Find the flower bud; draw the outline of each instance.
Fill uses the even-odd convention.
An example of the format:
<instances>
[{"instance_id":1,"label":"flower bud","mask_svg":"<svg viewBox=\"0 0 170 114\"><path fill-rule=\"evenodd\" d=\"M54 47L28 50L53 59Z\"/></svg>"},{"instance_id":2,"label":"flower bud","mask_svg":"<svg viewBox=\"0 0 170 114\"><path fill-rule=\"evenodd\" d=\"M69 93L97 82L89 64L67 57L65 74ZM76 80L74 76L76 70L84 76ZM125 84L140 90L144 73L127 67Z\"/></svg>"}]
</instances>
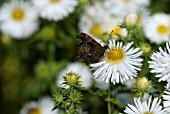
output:
<instances>
[{"instance_id":1,"label":"flower bud","mask_svg":"<svg viewBox=\"0 0 170 114\"><path fill-rule=\"evenodd\" d=\"M82 94L78 91L74 90L70 93L69 98L73 103L80 103L80 102L82 98Z\"/></svg>"},{"instance_id":2,"label":"flower bud","mask_svg":"<svg viewBox=\"0 0 170 114\"><path fill-rule=\"evenodd\" d=\"M54 95L54 100L60 103L61 101L62 103L64 98L63 97L63 95L62 95L58 93L59 94Z\"/></svg>"},{"instance_id":3,"label":"flower bud","mask_svg":"<svg viewBox=\"0 0 170 114\"><path fill-rule=\"evenodd\" d=\"M150 85L150 81L145 77L140 77L142 78L138 78L137 81L137 87L139 90L143 90L147 89Z\"/></svg>"},{"instance_id":4,"label":"flower bud","mask_svg":"<svg viewBox=\"0 0 170 114\"><path fill-rule=\"evenodd\" d=\"M11 42L11 38L7 35L2 35L1 38L1 42L6 45L9 45Z\"/></svg>"},{"instance_id":5,"label":"flower bud","mask_svg":"<svg viewBox=\"0 0 170 114\"><path fill-rule=\"evenodd\" d=\"M151 51L151 46L149 44L145 43L144 42L141 46L141 49L143 53L147 53Z\"/></svg>"},{"instance_id":6,"label":"flower bud","mask_svg":"<svg viewBox=\"0 0 170 114\"><path fill-rule=\"evenodd\" d=\"M64 79L65 79L66 84L71 86L71 85L76 86L79 87L77 86L81 87L82 83L81 79L80 81L80 76L77 74L73 72L68 72L70 73L67 73Z\"/></svg>"},{"instance_id":7,"label":"flower bud","mask_svg":"<svg viewBox=\"0 0 170 114\"><path fill-rule=\"evenodd\" d=\"M135 25L137 22L138 17L136 13L130 13L125 17L125 21L124 19L126 26L127 26L131 27Z\"/></svg>"},{"instance_id":8,"label":"flower bud","mask_svg":"<svg viewBox=\"0 0 170 114\"><path fill-rule=\"evenodd\" d=\"M68 73L66 75L66 82L68 82L70 84L74 84L77 80L77 74L72 72Z\"/></svg>"}]
</instances>

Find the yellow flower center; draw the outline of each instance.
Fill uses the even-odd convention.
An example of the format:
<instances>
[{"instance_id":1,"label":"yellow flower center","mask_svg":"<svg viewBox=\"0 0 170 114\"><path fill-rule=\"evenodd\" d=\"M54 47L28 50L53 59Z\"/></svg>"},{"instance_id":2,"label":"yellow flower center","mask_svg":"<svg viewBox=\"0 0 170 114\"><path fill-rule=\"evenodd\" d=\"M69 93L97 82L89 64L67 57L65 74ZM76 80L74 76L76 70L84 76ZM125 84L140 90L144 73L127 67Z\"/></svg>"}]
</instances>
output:
<instances>
[{"instance_id":1,"label":"yellow flower center","mask_svg":"<svg viewBox=\"0 0 170 114\"><path fill-rule=\"evenodd\" d=\"M119 63L123 61L125 56L124 51L120 48L114 48L106 52L106 57L109 62L114 63Z\"/></svg>"},{"instance_id":2,"label":"yellow flower center","mask_svg":"<svg viewBox=\"0 0 170 114\"><path fill-rule=\"evenodd\" d=\"M28 112L28 114L42 114L40 109L38 108L32 108L34 109L30 109Z\"/></svg>"},{"instance_id":3,"label":"yellow flower center","mask_svg":"<svg viewBox=\"0 0 170 114\"><path fill-rule=\"evenodd\" d=\"M12 18L17 21L20 21L24 19L25 15L25 13L23 9L21 8L17 8L13 10L12 14Z\"/></svg>"},{"instance_id":4,"label":"yellow flower center","mask_svg":"<svg viewBox=\"0 0 170 114\"><path fill-rule=\"evenodd\" d=\"M59 0L49 0L51 4L52 3L57 3L61 1Z\"/></svg>"},{"instance_id":5,"label":"yellow flower center","mask_svg":"<svg viewBox=\"0 0 170 114\"><path fill-rule=\"evenodd\" d=\"M144 114L154 114L154 112L147 112L149 111L142 113Z\"/></svg>"},{"instance_id":6,"label":"yellow flower center","mask_svg":"<svg viewBox=\"0 0 170 114\"><path fill-rule=\"evenodd\" d=\"M100 25L96 25L92 27L90 33L91 31L91 34L95 35L93 36L97 36L101 35L102 31L102 29Z\"/></svg>"},{"instance_id":7,"label":"yellow flower center","mask_svg":"<svg viewBox=\"0 0 170 114\"><path fill-rule=\"evenodd\" d=\"M166 25L159 25L157 28L158 33L163 35L168 33L169 29Z\"/></svg>"},{"instance_id":8,"label":"yellow flower center","mask_svg":"<svg viewBox=\"0 0 170 114\"><path fill-rule=\"evenodd\" d=\"M112 30L112 35L120 35L121 31L121 28L119 26L115 26Z\"/></svg>"},{"instance_id":9,"label":"yellow flower center","mask_svg":"<svg viewBox=\"0 0 170 114\"><path fill-rule=\"evenodd\" d=\"M137 19L137 23L140 24L141 24L142 20L142 16L139 14L138 13Z\"/></svg>"}]
</instances>

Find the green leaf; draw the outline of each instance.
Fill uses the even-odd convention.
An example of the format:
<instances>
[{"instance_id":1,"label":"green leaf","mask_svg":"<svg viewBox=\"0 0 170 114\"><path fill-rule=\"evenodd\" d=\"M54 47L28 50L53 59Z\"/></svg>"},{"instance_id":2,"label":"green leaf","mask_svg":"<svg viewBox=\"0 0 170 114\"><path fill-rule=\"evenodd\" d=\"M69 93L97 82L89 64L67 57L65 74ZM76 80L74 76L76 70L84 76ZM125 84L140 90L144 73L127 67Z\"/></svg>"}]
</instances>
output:
<instances>
[{"instance_id":1,"label":"green leaf","mask_svg":"<svg viewBox=\"0 0 170 114\"><path fill-rule=\"evenodd\" d=\"M108 92L103 90L98 90L93 94L99 96L104 96L108 94Z\"/></svg>"},{"instance_id":2,"label":"green leaf","mask_svg":"<svg viewBox=\"0 0 170 114\"><path fill-rule=\"evenodd\" d=\"M107 98L105 99L107 103L108 102L109 102L114 104L118 106L122 109L126 107L126 105L119 100L117 99L111 98Z\"/></svg>"}]
</instances>

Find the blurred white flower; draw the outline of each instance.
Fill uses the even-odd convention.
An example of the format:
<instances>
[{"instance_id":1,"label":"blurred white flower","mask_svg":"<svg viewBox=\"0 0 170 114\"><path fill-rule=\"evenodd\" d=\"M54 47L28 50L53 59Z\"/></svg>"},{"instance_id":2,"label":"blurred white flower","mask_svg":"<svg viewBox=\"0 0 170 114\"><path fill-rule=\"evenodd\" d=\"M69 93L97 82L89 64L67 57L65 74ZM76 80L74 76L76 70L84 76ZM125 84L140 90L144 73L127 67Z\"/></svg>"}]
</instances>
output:
<instances>
[{"instance_id":1,"label":"blurred white flower","mask_svg":"<svg viewBox=\"0 0 170 114\"><path fill-rule=\"evenodd\" d=\"M151 57L151 61L149 61L149 68L153 69L149 72L153 73L156 73L155 77L158 77L159 78L159 82L162 81L168 81L166 82L170 83L170 42L167 42L166 44L166 48L164 51L160 46L159 51L160 52L157 52L153 53Z\"/></svg>"},{"instance_id":2,"label":"blurred white flower","mask_svg":"<svg viewBox=\"0 0 170 114\"><path fill-rule=\"evenodd\" d=\"M84 13L82 15L80 19L79 26L80 31L87 33L93 37L96 38L100 37L104 32L111 33L113 29L114 30L115 34L124 35L126 34L124 30L119 27L119 29L116 28L119 24L123 21L123 17L122 19L116 17L112 17L110 11L105 9L102 3L98 2L95 3L95 4L88 6L86 6L85 10L84 8ZM115 27L116 29L115 31Z\"/></svg>"},{"instance_id":3,"label":"blurred white flower","mask_svg":"<svg viewBox=\"0 0 170 114\"><path fill-rule=\"evenodd\" d=\"M94 79L96 84L96 88L97 87L102 90L107 90L109 86L109 84L99 79Z\"/></svg>"},{"instance_id":4,"label":"blurred white flower","mask_svg":"<svg viewBox=\"0 0 170 114\"><path fill-rule=\"evenodd\" d=\"M142 55L142 52L138 50L140 50L140 48L129 48L132 46L133 42L129 43L125 46L123 46L122 42L117 42L116 44L115 40L110 40L109 43L109 49L107 49L104 55L104 57L100 62L96 63L90 65L95 72L92 74L96 77L94 78L98 78L106 82L107 84L111 79L111 81L113 84L118 83L122 83L127 81L128 80L134 78L132 77L137 77L137 71L141 70L140 68L142 64L143 59L139 57Z\"/></svg>"},{"instance_id":5,"label":"blurred white flower","mask_svg":"<svg viewBox=\"0 0 170 114\"><path fill-rule=\"evenodd\" d=\"M126 88L128 89L132 89L135 84L137 80L138 79L134 78L132 79L131 79L125 82Z\"/></svg>"},{"instance_id":6,"label":"blurred white flower","mask_svg":"<svg viewBox=\"0 0 170 114\"><path fill-rule=\"evenodd\" d=\"M170 15L167 15L163 13L159 13L157 14L156 14L145 20L147 21L144 21L144 32L148 39L153 43L160 44L169 40L170 40Z\"/></svg>"},{"instance_id":7,"label":"blurred white flower","mask_svg":"<svg viewBox=\"0 0 170 114\"><path fill-rule=\"evenodd\" d=\"M76 0L32 0L32 1L34 5L38 10L40 14L41 17L46 19L51 20L57 21L61 20L66 17L71 13L74 12L76 5L77 7L78 1Z\"/></svg>"},{"instance_id":8,"label":"blurred white flower","mask_svg":"<svg viewBox=\"0 0 170 114\"><path fill-rule=\"evenodd\" d=\"M45 97L43 98L38 100L38 103L37 101L33 101L26 103L20 111L20 114L60 114L58 110L57 110L52 111L53 106L54 108L54 103L49 97Z\"/></svg>"},{"instance_id":9,"label":"blurred white flower","mask_svg":"<svg viewBox=\"0 0 170 114\"><path fill-rule=\"evenodd\" d=\"M57 86L61 87L61 85L64 81L64 78L63 78L67 72L68 73L71 72L71 71L78 74L78 76L79 74L81 78L80 79L82 82L82 86L86 88L84 89L87 89L91 87L93 78L91 77L93 77L91 71L90 73L90 69L85 65L81 63L75 62L76 63L71 63L67 65L65 69L61 70L58 74L56 81ZM66 87L67 89L67 86L63 86Z\"/></svg>"},{"instance_id":10,"label":"blurred white flower","mask_svg":"<svg viewBox=\"0 0 170 114\"><path fill-rule=\"evenodd\" d=\"M160 106L161 100L157 99L159 98L154 98L152 102L152 96L151 98L150 96L148 100L141 100L141 98L134 98L134 100L135 106L128 104L128 105L124 111L126 114L165 114L165 113L161 105Z\"/></svg>"},{"instance_id":11,"label":"blurred white flower","mask_svg":"<svg viewBox=\"0 0 170 114\"><path fill-rule=\"evenodd\" d=\"M133 12L137 12L142 9L146 9L144 8L147 7L149 5L150 1L148 0L106 0L104 4L105 4L105 7L111 10L112 14L113 14L119 17L123 17L127 15L129 13Z\"/></svg>"},{"instance_id":12,"label":"blurred white flower","mask_svg":"<svg viewBox=\"0 0 170 114\"><path fill-rule=\"evenodd\" d=\"M130 26L135 26L137 22L138 16L136 13L129 13L125 18L124 20L126 25L132 27Z\"/></svg>"},{"instance_id":13,"label":"blurred white flower","mask_svg":"<svg viewBox=\"0 0 170 114\"><path fill-rule=\"evenodd\" d=\"M27 2L16 0L12 0L12 1L3 5L0 10L0 28L4 34L6 34L16 39L19 39L28 37L34 33L38 28L38 26L37 19L38 15L36 11L29 2Z\"/></svg>"}]
</instances>

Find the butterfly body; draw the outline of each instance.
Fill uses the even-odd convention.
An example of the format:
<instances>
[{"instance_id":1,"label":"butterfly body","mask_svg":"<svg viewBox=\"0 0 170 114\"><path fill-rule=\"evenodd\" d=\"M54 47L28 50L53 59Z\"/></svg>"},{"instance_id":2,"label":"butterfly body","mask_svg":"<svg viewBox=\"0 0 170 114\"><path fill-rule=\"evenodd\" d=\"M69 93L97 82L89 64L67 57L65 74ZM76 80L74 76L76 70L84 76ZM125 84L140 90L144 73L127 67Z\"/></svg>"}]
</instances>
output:
<instances>
[{"instance_id":1,"label":"butterfly body","mask_svg":"<svg viewBox=\"0 0 170 114\"><path fill-rule=\"evenodd\" d=\"M78 58L82 59L82 60L85 64L89 64L98 62L102 56L103 56L105 51L107 47L105 47L107 46L103 47L90 36L84 33L80 33L79 35L76 35L76 38L78 38L82 41L77 45Z\"/></svg>"}]
</instances>

